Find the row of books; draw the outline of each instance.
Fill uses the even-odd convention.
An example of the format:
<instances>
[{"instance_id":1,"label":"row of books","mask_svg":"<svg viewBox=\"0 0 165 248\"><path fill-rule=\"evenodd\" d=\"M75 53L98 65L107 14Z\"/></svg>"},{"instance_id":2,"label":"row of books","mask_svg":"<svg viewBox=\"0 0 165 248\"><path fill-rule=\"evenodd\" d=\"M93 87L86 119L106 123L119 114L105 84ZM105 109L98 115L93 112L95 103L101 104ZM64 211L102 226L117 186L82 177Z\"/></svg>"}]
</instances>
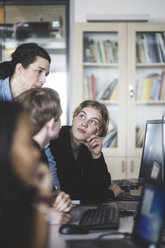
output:
<instances>
[{"instance_id":1,"label":"row of books","mask_svg":"<svg viewBox=\"0 0 165 248\"><path fill-rule=\"evenodd\" d=\"M110 130L105 137L102 138L103 147L106 148L110 147L112 148L117 147L117 130L114 128ZM143 146L143 141L145 133L145 126L140 126L142 127L137 127L136 130L136 147L140 147L139 148Z\"/></svg>"},{"instance_id":2,"label":"row of books","mask_svg":"<svg viewBox=\"0 0 165 248\"><path fill-rule=\"evenodd\" d=\"M111 148L116 147L117 147L117 130L114 128L110 130L105 137L102 138L102 143L104 148L113 147Z\"/></svg>"},{"instance_id":3,"label":"row of books","mask_svg":"<svg viewBox=\"0 0 165 248\"><path fill-rule=\"evenodd\" d=\"M84 95L84 99L94 99L95 101L96 97L96 80L94 74L93 74L89 76L87 75L86 77L85 75L83 87L84 89L83 88Z\"/></svg>"},{"instance_id":4,"label":"row of books","mask_svg":"<svg viewBox=\"0 0 165 248\"><path fill-rule=\"evenodd\" d=\"M161 63L165 62L165 32L156 32L158 33L151 32L147 32L145 33L138 33L137 38L136 48L136 52L137 62L140 63Z\"/></svg>"},{"instance_id":5,"label":"row of books","mask_svg":"<svg viewBox=\"0 0 165 248\"><path fill-rule=\"evenodd\" d=\"M85 76L84 81L84 98L87 99L93 99L102 100L115 101L117 100L118 92L118 81L116 78L110 82L106 83L98 93L96 91L96 79L94 74L93 74L89 76Z\"/></svg>"},{"instance_id":6,"label":"row of books","mask_svg":"<svg viewBox=\"0 0 165 248\"><path fill-rule=\"evenodd\" d=\"M155 73L147 76L147 77L137 80L136 85L136 100L143 101L164 101L165 99L165 70L164 72L163 70L162 75Z\"/></svg>"},{"instance_id":7,"label":"row of books","mask_svg":"<svg viewBox=\"0 0 165 248\"><path fill-rule=\"evenodd\" d=\"M118 46L117 42L111 41L113 40L98 41L91 39L87 38L89 37L85 35L84 38L84 62L97 63L117 63L118 59L117 57L118 51Z\"/></svg>"},{"instance_id":8,"label":"row of books","mask_svg":"<svg viewBox=\"0 0 165 248\"><path fill-rule=\"evenodd\" d=\"M143 141L145 133L145 126L139 126L141 127L136 127L136 147L142 147L143 143Z\"/></svg>"}]
</instances>

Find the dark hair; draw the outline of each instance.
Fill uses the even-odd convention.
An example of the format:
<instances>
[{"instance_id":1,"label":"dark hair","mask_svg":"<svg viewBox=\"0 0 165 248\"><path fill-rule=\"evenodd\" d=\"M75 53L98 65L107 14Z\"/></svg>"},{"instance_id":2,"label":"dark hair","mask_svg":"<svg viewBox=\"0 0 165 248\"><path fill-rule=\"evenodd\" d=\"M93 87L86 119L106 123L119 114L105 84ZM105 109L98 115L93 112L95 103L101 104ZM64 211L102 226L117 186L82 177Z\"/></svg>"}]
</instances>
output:
<instances>
[{"instance_id":1,"label":"dark hair","mask_svg":"<svg viewBox=\"0 0 165 248\"><path fill-rule=\"evenodd\" d=\"M100 112L102 117L101 126L101 132L99 136L102 137L103 137L107 134L109 122L109 114L107 109L105 105L104 104L99 102L100 101L92 100L86 100L82 102L81 102L78 107L77 106L73 113L73 119L81 112L83 108L87 107L91 107L96 109Z\"/></svg>"},{"instance_id":2,"label":"dark hair","mask_svg":"<svg viewBox=\"0 0 165 248\"><path fill-rule=\"evenodd\" d=\"M18 63L21 63L24 68L26 68L35 61L37 56L45 59L48 60L49 63L51 63L51 59L49 55L46 50L41 47L35 43L27 43L19 46L16 49L11 55L11 61L8 61L0 63L0 79L3 79L7 77L11 77L13 75L15 68Z\"/></svg>"},{"instance_id":3,"label":"dark hair","mask_svg":"<svg viewBox=\"0 0 165 248\"><path fill-rule=\"evenodd\" d=\"M7 168L8 166L6 165L10 165L10 149L12 141L12 140L19 116L24 113L22 108L19 104L8 102L4 102L0 101L0 119L1 117L0 126L0 169L0 176L6 174L6 181L8 176L7 177L8 170L12 169L11 168ZM3 173L1 173L2 172L3 170Z\"/></svg>"},{"instance_id":4,"label":"dark hair","mask_svg":"<svg viewBox=\"0 0 165 248\"><path fill-rule=\"evenodd\" d=\"M17 103L11 102L4 102L0 101L0 165L0 220L1 244L5 243L6 247L29 247L28 244L30 241L30 231L33 215L33 209L31 205L34 201L35 197L35 192L33 188L28 187L21 181L17 178L12 167L12 161L10 160L10 156L11 146L14 134L20 117L25 113L21 106Z\"/></svg>"},{"instance_id":5,"label":"dark hair","mask_svg":"<svg viewBox=\"0 0 165 248\"><path fill-rule=\"evenodd\" d=\"M6 190L13 184L16 186L15 182L19 185L20 185L24 184L20 180L16 175L13 168L11 158L10 151L11 153L11 147L13 139L14 134L18 124L19 119L21 116L26 114L26 113L22 107L22 106L17 103L13 102L4 102L0 101L0 119L1 117L0 124L0 193L3 188Z\"/></svg>"},{"instance_id":6,"label":"dark hair","mask_svg":"<svg viewBox=\"0 0 165 248\"><path fill-rule=\"evenodd\" d=\"M58 93L54 90L50 88L45 87L43 88L33 88L24 92L14 99L16 101L21 104L26 112L30 115L33 125L33 135L37 134L43 127L46 123L48 121L52 118L54 118L56 122L60 117L61 113L61 109L60 100Z\"/></svg>"}]
</instances>

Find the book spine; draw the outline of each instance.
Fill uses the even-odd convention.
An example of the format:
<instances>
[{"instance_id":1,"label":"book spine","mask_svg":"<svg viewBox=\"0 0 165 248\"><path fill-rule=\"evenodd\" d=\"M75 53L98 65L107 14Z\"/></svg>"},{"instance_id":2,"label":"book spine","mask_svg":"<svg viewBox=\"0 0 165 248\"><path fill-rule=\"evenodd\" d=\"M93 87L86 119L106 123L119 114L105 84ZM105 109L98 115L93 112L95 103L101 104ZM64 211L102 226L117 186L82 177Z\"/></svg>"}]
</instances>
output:
<instances>
[{"instance_id":1,"label":"book spine","mask_svg":"<svg viewBox=\"0 0 165 248\"><path fill-rule=\"evenodd\" d=\"M95 80L95 76L92 74L90 78L91 80L90 79L91 83L91 90L92 94L90 95L92 95L92 99L94 99L95 101L96 97L96 91Z\"/></svg>"}]
</instances>

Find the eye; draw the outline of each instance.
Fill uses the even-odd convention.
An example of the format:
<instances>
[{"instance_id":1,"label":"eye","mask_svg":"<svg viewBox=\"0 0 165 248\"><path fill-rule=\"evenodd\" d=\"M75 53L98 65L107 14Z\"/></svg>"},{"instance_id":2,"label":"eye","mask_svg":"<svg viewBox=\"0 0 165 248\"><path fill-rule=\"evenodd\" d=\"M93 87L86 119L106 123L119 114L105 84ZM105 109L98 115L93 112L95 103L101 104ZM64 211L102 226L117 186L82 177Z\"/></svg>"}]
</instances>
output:
<instances>
[{"instance_id":1,"label":"eye","mask_svg":"<svg viewBox=\"0 0 165 248\"><path fill-rule=\"evenodd\" d=\"M93 120L90 120L90 123L93 125L97 125L97 121Z\"/></svg>"},{"instance_id":2,"label":"eye","mask_svg":"<svg viewBox=\"0 0 165 248\"><path fill-rule=\"evenodd\" d=\"M82 120L83 118L84 120L85 116L84 114L80 114L79 116Z\"/></svg>"},{"instance_id":3,"label":"eye","mask_svg":"<svg viewBox=\"0 0 165 248\"><path fill-rule=\"evenodd\" d=\"M42 70L38 70L38 72L40 75L43 71Z\"/></svg>"}]
</instances>

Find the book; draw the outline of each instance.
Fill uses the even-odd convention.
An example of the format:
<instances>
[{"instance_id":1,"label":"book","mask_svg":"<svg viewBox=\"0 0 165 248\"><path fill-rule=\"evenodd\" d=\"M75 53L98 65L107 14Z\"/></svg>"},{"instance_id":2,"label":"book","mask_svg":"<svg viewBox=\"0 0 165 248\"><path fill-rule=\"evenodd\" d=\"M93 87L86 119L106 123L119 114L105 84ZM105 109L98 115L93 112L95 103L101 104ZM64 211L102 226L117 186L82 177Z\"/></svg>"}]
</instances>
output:
<instances>
[{"instance_id":1,"label":"book","mask_svg":"<svg viewBox=\"0 0 165 248\"><path fill-rule=\"evenodd\" d=\"M105 57L105 62L108 63L109 63L108 58L107 49L106 45L106 41L103 41L103 45Z\"/></svg>"},{"instance_id":2,"label":"book","mask_svg":"<svg viewBox=\"0 0 165 248\"><path fill-rule=\"evenodd\" d=\"M145 32L146 36L148 47L150 59L150 61L152 64L155 60L153 48L153 43L151 35L148 31L146 34Z\"/></svg>"},{"instance_id":3,"label":"book","mask_svg":"<svg viewBox=\"0 0 165 248\"><path fill-rule=\"evenodd\" d=\"M91 62L96 63L96 57L94 44L94 40L90 40L89 45L91 57Z\"/></svg>"},{"instance_id":4,"label":"book","mask_svg":"<svg viewBox=\"0 0 165 248\"><path fill-rule=\"evenodd\" d=\"M150 94L152 82L152 78L150 77L146 77L148 78L144 78L143 81L141 92L141 96L140 100L148 101L150 98Z\"/></svg>"},{"instance_id":5,"label":"book","mask_svg":"<svg viewBox=\"0 0 165 248\"><path fill-rule=\"evenodd\" d=\"M159 39L160 48L163 60L162 62L165 62L165 40L163 38L163 33L162 32L160 33L157 34L158 41Z\"/></svg>"},{"instance_id":6,"label":"book","mask_svg":"<svg viewBox=\"0 0 165 248\"><path fill-rule=\"evenodd\" d=\"M108 61L108 63L112 63L113 61L113 57L112 44L111 40L107 40L105 44L106 44L106 50Z\"/></svg>"},{"instance_id":7,"label":"book","mask_svg":"<svg viewBox=\"0 0 165 248\"><path fill-rule=\"evenodd\" d=\"M159 56L160 60L160 62L163 62L163 57L161 47L160 41L159 37L160 33L155 33L156 40L158 51Z\"/></svg>"},{"instance_id":8,"label":"book","mask_svg":"<svg viewBox=\"0 0 165 248\"><path fill-rule=\"evenodd\" d=\"M117 83L114 88L110 96L109 100L112 101L117 101L118 95L118 83Z\"/></svg>"},{"instance_id":9,"label":"book","mask_svg":"<svg viewBox=\"0 0 165 248\"><path fill-rule=\"evenodd\" d=\"M96 92L95 77L93 73L92 75L88 76L90 75L85 76L84 81L83 87L84 97L86 99L96 99Z\"/></svg>"},{"instance_id":10,"label":"book","mask_svg":"<svg viewBox=\"0 0 165 248\"><path fill-rule=\"evenodd\" d=\"M161 62L160 59L158 49L156 38L156 37L155 33L151 33L152 43L153 50L154 56L155 57L154 62L158 63Z\"/></svg>"},{"instance_id":11,"label":"book","mask_svg":"<svg viewBox=\"0 0 165 248\"><path fill-rule=\"evenodd\" d=\"M84 57L83 61L86 62L91 62L91 53L89 45L89 40L87 36L85 34L84 39Z\"/></svg>"},{"instance_id":12,"label":"book","mask_svg":"<svg viewBox=\"0 0 165 248\"><path fill-rule=\"evenodd\" d=\"M99 45L98 42L94 41L94 47L95 61L96 63L100 63L101 61L100 52L98 46Z\"/></svg>"},{"instance_id":13,"label":"book","mask_svg":"<svg viewBox=\"0 0 165 248\"><path fill-rule=\"evenodd\" d=\"M110 130L104 138L102 138L102 141L103 147L112 147L112 144L114 148L115 147L117 143L117 130L114 128Z\"/></svg>"},{"instance_id":14,"label":"book","mask_svg":"<svg viewBox=\"0 0 165 248\"><path fill-rule=\"evenodd\" d=\"M138 42L137 40L137 61L140 63L144 63L145 62L144 49L142 41L142 40L141 38Z\"/></svg>"},{"instance_id":15,"label":"book","mask_svg":"<svg viewBox=\"0 0 165 248\"><path fill-rule=\"evenodd\" d=\"M136 130L136 147L142 147L143 143L144 136L145 132L145 126L140 126L142 127L137 127Z\"/></svg>"},{"instance_id":16,"label":"book","mask_svg":"<svg viewBox=\"0 0 165 248\"><path fill-rule=\"evenodd\" d=\"M144 78L141 78L136 81L136 100L145 101L153 100L152 101L160 100L161 96L160 95L162 84L162 76L157 73L154 73L149 75ZM163 88L162 91L164 91Z\"/></svg>"},{"instance_id":17,"label":"book","mask_svg":"<svg viewBox=\"0 0 165 248\"><path fill-rule=\"evenodd\" d=\"M147 63L151 63L150 51L149 50L149 45L147 41L146 33L142 33L142 43L144 55L145 61L143 62Z\"/></svg>"},{"instance_id":18,"label":"book","mask_svg":"<svg viewBox=\"0 0 165 248\"><path fill-rule=\"evenodd\" d=\"M159 99L161 100L165 100L165 70L162 71L161 80L162 78L161 82L161 86Z\"/></svg>"},{"instance_id":19,"label":"book","mask_svg":"<svg viewBox=\"0 0 165 248\"><path fill-rule=\"evenodd\" d=\"M115 77L115 79L113 81L109 82L106 84L105 85L98 95L97 94L97 99L100 100L109 100L112 93L118 81Z\"/></svg>"},{"instance_id":20,"label":"book","mask_svg":"<svg viewBox=\"0 0 165 248\"><path fill-rule=\"evenodd\" d=\"M91 98L95 100L96 98L96 91L95 80L95 76L92 74L90 78L91 90Z\"/></svg>"},{"instance_id":21,"label":"book","mask_svg":"<svg viewBox=\"0 0 165 248\"><path fill-rule=\"evenodd\" d=\"M160 98L161 83L162 79L161 80L161 75L160 75L156 73L154 74L152 74L152 83L150 95L150 100L159 100Z\"/></svg>"},{"instance_id":22,"label":"book","mask_svg":"<svg viewBox=\"0 0 165 248\"><path fill-rule=\"evenodd\" d=\"M101 41L100 44L100 48L102 57L102 61L103 63L107 63L106 55L105 52L105 48L104 41Z\"/></svg>"}]
</instances>

